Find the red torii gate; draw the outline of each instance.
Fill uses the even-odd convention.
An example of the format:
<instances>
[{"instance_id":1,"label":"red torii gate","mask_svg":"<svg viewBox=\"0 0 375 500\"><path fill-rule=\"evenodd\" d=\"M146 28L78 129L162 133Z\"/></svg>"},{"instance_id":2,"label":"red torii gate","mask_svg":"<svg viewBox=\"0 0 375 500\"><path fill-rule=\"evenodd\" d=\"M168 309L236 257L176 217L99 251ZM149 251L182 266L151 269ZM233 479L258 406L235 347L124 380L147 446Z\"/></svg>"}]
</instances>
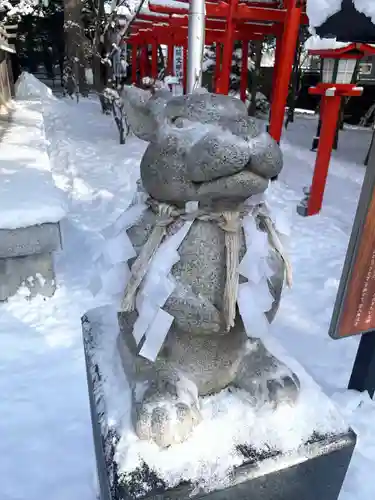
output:
<instances>
[{"instance_id":1,"label":"red torii gate","mask_svg":"<svg viewBox=\"0 0 375 500\"><path fill-rule=\"evenodd\" d=\"M290 0L267 2L260 1L245 3L239 0L208 0L206 4L206 20L205 41L206 45L216 43L215 89L217 93L228 94L234 41L243 41L240 97L244 99L246 94L247 78L248 41L258 39L270 34L275 35L276 39L275 65L273 79L269 132L279 143L281 136L285 110L297 42L301 24L308 24L308 19L304 11L304 0ZM188 14L188 0L183 0L165 5L162 0L149 0L149 14L140 13L132 27L132 33L127 41L132 44L133 82L136 77L136 65L138 45L152 44L152 61L151 76L157 77L157 44L165 44L168 48L168 60L167 71L172 75L173 67L173 54L174 46L182 46L184 51L184 62L186 66L187 54ZM147 46L142 51L140 70L144 72L147 56Z\"/></svg>"},{"instance_id":2,"label":"red torii gate","mask_svg":"<svg viewBox=\"0 0 375 500\"><path fill-rule=\"evenodd\" d=\"M143 21L148 21L147 16L141 16L140 22L136 23L137 30L129 40L133 45L134 52L131 59L136 63L136 53L138 49L138 45L143 45L147 44L152 46L152 60L151 75L154 79L157 75L157 44L161 43L168 46L167 70L168 74L173 74L173 50L174 46L182 46L186 52L187 46L188 23L187 18L171 18L167 24L150 26ZM235 40L243 42L240 97L244 102L246 98L247 81L248 59L248 43L250 40L261 39L264 37L252 29L252 25L244 25L235 31ZM221 44L223 43L225 35L225 24L219 21L207 20L206 27L205 40L206 44L211 44L216 43L217 55L215 73L215 83L214 87L218 92L218 83L221 66ZM136 77L137 65L133 63L132 68L132 78L134 84L136 81ZM143 77L145 60L143 55L140 68Z\"/></svg>"}]
</instances>

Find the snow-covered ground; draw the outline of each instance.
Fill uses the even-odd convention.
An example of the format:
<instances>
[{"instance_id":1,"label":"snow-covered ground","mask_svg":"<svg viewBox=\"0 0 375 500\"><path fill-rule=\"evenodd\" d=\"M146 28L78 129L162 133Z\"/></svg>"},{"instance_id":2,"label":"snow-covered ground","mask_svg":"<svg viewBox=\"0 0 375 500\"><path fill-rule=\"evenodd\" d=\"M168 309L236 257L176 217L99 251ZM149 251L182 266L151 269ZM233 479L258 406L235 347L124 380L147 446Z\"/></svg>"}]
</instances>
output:
<instances>
[{"instance_id":1,"label":"snow-covered ground","mask_svg":"<svg viewBox=\"0 0 375 500\"><path fill-rule=\"evenodd\" d=\"M85 311L109 300L105 292L96 297L92 295L94 275L108 271L100 258L104 243L103 230L110 228L128 206L138 177L138 164L146 144L133 138L124 146L119 146L116 128L111 117L101 115L99 105L92 100L83 100L78 104L46 99L44 109L55 183L68 197L68 216L62 225L64 247L56 262L58 290L52 299L44 300L40 297L29 301L21 294L0 306L0 458L1 500L95 500L94 460L82 341L80 318ZM339 500L372 500L375 495L375 485L370 476L375 466L375 404L364 395L349 394L345 390L359 339L333 341L328 336L327 331L364 171L363 162L370 140L370 131L353 129L342 132L340 147L332 162L324 208L321 216L305 219L295 214L295 208L302 196L302 188L310 183L315 154L309 151L316 126L316 118L303 116L290 126L284 142L285 168L280 181L271 191L274 204L293 213L293 231L290 250L294 268L294 288L285 294L280 313L272 329L274 335L334 399L359 435L357 449Z\"/></svg>"}]
</instances>

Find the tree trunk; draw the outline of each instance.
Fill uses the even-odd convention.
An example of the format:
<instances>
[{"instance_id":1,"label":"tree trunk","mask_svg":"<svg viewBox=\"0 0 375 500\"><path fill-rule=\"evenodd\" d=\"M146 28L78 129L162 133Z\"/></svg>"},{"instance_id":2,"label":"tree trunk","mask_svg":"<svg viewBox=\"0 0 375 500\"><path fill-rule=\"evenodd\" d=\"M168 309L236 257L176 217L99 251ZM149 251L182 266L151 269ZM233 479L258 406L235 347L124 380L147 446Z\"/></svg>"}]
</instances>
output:
<instances>
[{"instance_id":1,"label":"tree trunk","mask_svg":"<svg viewBox=\"0 0 375 500\"><path fill-rule=\"evenodd\" d=\"M101 95L105 87L107 82L106 73L106 66L102 62L102 57L105 56L106 50L106 45L102 37L102 32L101 25L104 18L104 0L99 0L98 9L98 15L96 21L96 27L95 36L93 44L93 58L92 60L93 68L94 87L99 96Z\"/></svg>"},{"instance_id":2,"label":"tree trunk","mask_svg":"<svg viewBox=\"0 0 375 500\"><path fill-rule=\"evenodd\" d=\"M302 45L300 41L295 54L295 58L293 66L290 88L290 94L289 92L287 103L288 107L287 118L285 122L285 128L288 128L289 123L294 123L295 113L295 109L297 97L299 91L300 79L301 51Z\"/></svg>"},{"instance_id":3,"label":"tree trunk","mask_svg":"<svg viewBox=\"0 0 375 500\"><path fill-rule=\"evenodd\" d=\"M164 71L165 69L165 61L161 45L158 45L158 51L159 59L161 63L161 67Z\"/></svg>"},{"instance_id":4,"label":"tree trunk","mask_svg":"<svg viewBox=\"0 0 375 500\"><path fill-rule=\"evenodd\" d=\"M262 56L262 45L263 47L262 41L255 41L254 44L254 49L253 53L255 54L255 67L252 73L251 84L251 100L248 112L249 116L255 116L256 110L256 98L258 89L260 72Z\"/></svg>"},{"instance_id":5,"label":"tree trunk","mask_svg":"<svg viewBox=\"0 0 375 500\"><path fill-rule=\"evenodd\" d=\"M82 5L81 0L64 0L64 23L66 55L64 72L68 75L71 74L74 78L76 84L79 90L84 91L86 85L84 56L83 47L85 40L81 19L81 13Z\"/></svg>"}]
</instances>

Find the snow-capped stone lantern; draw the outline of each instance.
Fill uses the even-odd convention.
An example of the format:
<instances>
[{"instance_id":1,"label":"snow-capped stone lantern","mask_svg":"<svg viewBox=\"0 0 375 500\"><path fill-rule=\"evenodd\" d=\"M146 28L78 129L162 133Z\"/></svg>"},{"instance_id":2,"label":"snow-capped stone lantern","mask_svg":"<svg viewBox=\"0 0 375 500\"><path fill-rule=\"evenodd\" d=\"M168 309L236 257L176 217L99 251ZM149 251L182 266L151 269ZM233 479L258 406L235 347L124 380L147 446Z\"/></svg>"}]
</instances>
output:
<instances>
[{"instance_id":1,"label":"snow-capped stone lantern","mask_svg":"<svg viewBox=\"0 0 375 500\"><path fill-rule=\"evenodd\" d=\"M364 90L355 84L358 61L367 55L375 55L375 46L363 43L349 43L338 42L334 39L321 39L317 36L313 36L306 42L305 46L311 56L321 56L321 82L315 87L309 89L310 94L321 96L320 112L321 122L321 130L312 184L310 189L305 189L305 197L297 207L298 213L303 216L311 216L317 214L321 211L330 160L336 133L342 98L360 96Z\"/></svg>"}]
</instances>

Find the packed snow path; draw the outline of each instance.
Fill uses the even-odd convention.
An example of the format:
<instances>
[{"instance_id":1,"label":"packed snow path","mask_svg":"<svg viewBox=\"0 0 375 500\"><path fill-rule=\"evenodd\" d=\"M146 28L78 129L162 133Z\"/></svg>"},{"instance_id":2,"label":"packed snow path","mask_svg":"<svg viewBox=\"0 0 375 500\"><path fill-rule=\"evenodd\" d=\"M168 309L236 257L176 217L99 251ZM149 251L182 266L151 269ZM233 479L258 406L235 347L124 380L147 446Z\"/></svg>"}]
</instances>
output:
<instances>
[{"instance_id":1,"label":"packed snow path","mask_svg":"<svg viewBox=\"0 0 375 500\"><path fill-rule=\"evenodd\" d=\"M1 500L95 500L95 471L81 331L80 318L85 311L111 299L103 294L96 298L91 294L93 277L101 271L95 263L105 241L100 232L111 225L128 206L137 180L139 160L146 145L133 138L124 146L118 145L116 129L111 117L102 116L98 104L85 99L78 104L45 99L44 109L55 183L67 195L69 214L62 227L64 249L55 262L59 289L53 298L45 301L41 298L28 301L21 293L6 304L0 305L0 458ZM272 188L272 198L279 207L291 212L293 217L291 255L294 267L295 282L292 291L286 293L279 316L273 327L274 334L341 406L359 436L358 448L339 500L372 500L375 495L375 485L370 475L375 466L375 405L367 397L344 392L355 354L358 340L331 341L328 337L327 331L364 170L362 164L370 139L371 132L360 130L345 131L332 165L323 214L306 220L295 213L295 206L302 196L302 187L310 183L315 155L308 150L317 125L315 119L305 117L290 126L284 146L285 168L280 182Z\"/></svg>"}]
</instances>

